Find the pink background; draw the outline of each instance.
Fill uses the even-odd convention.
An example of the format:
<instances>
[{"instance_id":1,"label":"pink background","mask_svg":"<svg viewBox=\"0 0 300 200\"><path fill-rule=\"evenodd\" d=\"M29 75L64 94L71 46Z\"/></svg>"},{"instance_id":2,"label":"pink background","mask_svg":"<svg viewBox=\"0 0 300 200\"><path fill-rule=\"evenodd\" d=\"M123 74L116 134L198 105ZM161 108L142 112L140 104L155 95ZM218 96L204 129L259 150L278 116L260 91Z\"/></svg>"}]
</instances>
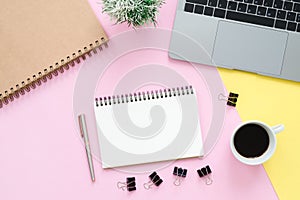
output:
<instances>
[{"instance_id":1,"label":"pink background","mask_svg":"<svg viewBox=\"0 0 300 200\"><path fill-rule=\"evenodd\" d=\"M240 123L240 119L235 109L227 108L223 131L220 139L212 153L203 160L191 159L178 161L172 165L157 172L164 181L160 187L147 191L142 188L142 184L148 180L148 174L135 175L137 180L137 191L130 193L117 190L116 185L117 181L125 181L126 177L133 175L113 170L102 170L100 162L94 161L96 180L95 184L91 182L85 152L73 115L73 106L72 102L74 86L80 66L77 66L55 80L51 81L6 107L0 110L0 199L16 200L21 199L103 199L107 198L114 199L181 199L185 198L194 199L276 199L277 197L267 176L262 166L253 167L244 165L235 160L230 151L229 140L234 127ZM110 37L125 30L131 30L125 25L113 26L108 16L101 14L101 6L96 2L90 1L95 12ZM158 20L159 27L171 29L176 7L176 1L168 0L161 10ZM212 176L214 183L210 186L206 186L196 173L197 169L209 164L213 172ZM188 169L188 175L179 188L173 185L174 178L172 172L174 166L180 166ZM173 61L166 56L161 58L161 62L172 65ZM203 112L209 112L204 107Z\"/></svg>"}]
</instances>

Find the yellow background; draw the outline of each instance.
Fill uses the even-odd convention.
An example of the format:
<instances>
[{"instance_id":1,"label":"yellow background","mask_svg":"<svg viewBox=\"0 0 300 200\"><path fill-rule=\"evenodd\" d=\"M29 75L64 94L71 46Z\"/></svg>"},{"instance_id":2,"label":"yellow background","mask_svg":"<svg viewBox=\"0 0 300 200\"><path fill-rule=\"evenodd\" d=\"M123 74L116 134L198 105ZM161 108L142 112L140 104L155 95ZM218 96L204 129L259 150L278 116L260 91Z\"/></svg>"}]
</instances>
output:
<instances>
[{"instance_id":1,"label":"yellow background","mask_svg":"<svg viewBox=\"0 0 300 200\"><path fill-rule=\"evenodd\" d=\"M241 71L223 69L219 68L219 71L228 91L231 91L239 94L237 105L238 112L243 121L255 119L256 120L260 120L272 126L278 124L285 124L285 130L277 135L277 148L272 158L264 164L264 166L278 195L281 200L287 200L300 199L300 115L300 83L273 78L263 76Z\"/></svg>"}]
</instances>

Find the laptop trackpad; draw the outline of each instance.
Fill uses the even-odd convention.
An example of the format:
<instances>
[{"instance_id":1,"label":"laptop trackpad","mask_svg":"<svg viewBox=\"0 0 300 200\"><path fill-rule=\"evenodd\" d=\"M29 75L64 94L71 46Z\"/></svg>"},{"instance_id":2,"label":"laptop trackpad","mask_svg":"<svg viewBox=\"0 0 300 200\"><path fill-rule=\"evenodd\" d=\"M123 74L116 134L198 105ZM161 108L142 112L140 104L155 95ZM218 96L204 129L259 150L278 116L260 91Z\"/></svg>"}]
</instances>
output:
<instances>
[{"instance_id":1,"label":"laptop trackpad","mask_svg":"<svg viewBox=\"0 0 300 200\"><path fill-rule=\"evenodd\" d=\"M218 29L214 47L213 60L217 66L221 66L231 68L244 70L254 72L278 75L280 75L282 66L288 33L285 32L256 27L249 25L245 25L232 22L220 21L218 25Z\"/></svg>"}]
</instances>

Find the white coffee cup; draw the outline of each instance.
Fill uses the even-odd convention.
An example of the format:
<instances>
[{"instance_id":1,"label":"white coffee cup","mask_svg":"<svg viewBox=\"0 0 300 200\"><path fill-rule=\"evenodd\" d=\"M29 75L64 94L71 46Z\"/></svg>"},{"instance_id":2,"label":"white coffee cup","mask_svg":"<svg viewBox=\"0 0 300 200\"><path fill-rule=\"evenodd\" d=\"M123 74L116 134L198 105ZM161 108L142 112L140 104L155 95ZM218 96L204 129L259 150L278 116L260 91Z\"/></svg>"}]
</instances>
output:
<instances>
[{"instance_id":1,"label":"white coffee cup","mask_svg":"<svg viewBox=\"0 0 300 200\"><path fill-rule=\"evenodd\" d=\"M276 139L276 134L284 130L284 125L282 125L282 124L271 127L264 123L256 120L251 120L253 121L247 121L237 126L232 135L230 143L231 150L235 158L241 162L245 164L252 165L258 165L263 163L267 161L274 154L276 147L277 142ZM257 157L252 158L248 158L241 155L236 149L234 143L234 138L238 130L248 124L254 124L259 126L263 128L267 133L269 137L269 144L267 150L261 155Z\"/></svg>"}]
</instances>

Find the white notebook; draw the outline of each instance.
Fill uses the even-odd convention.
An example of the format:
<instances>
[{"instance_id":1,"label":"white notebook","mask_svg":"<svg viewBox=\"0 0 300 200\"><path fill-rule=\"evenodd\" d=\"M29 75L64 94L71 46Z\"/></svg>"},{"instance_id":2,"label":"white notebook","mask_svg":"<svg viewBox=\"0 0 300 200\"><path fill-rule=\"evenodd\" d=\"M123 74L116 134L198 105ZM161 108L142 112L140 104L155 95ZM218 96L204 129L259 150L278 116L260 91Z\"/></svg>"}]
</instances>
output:
<instances>
[{"instance_id":1,"label":"white notebook","mask_svg":"<svg viewBox=\"0 0 300 200\"><path fill-rule=\"evenodd\" d=\"M187 86L161 90L142 92L124 95L96 98L95 107L95 114L99 140L102 165L103 168L109 168L163 161L203 156L202 134L198 117L198 110L196 94L192 86Z\"/></svg>"}]
</instances>

